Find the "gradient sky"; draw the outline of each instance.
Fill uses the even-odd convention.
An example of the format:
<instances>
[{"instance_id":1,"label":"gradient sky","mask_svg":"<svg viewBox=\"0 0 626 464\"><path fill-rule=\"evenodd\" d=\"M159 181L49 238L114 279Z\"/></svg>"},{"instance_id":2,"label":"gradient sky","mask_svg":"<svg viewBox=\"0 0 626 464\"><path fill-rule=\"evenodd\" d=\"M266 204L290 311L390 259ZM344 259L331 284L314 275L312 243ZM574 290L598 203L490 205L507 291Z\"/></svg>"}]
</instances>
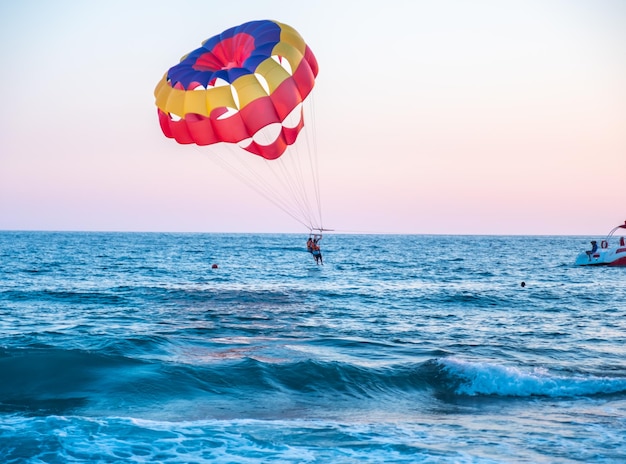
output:
<instances>
[{"instance_id":1,"label":"gradient sky","mask_svg":"<svg viewBox=\"0 0 626 464\"><path fill-rule=\"evenodd\" d=\"M324 225L345 232L468 234L603 234L626 219L626 7L624 0L342 1L210 1L111 0L101 1L25 0L0 4L0 230L52 230L235 232L306 232L301 225L218 167L199 149L179 145L161 135L152 92L165 71L205 39L235 25L254 19L275 19L295 27L314 51L321 68L313 95Z\"/></svg>"}]
</instances>

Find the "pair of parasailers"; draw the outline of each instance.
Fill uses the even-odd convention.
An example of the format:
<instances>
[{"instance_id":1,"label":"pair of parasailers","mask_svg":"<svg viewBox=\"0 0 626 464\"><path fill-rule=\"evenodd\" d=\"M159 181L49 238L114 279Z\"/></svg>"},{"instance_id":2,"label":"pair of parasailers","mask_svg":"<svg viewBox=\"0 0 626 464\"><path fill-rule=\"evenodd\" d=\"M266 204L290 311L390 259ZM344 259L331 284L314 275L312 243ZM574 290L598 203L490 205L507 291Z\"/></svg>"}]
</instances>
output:
<instances>
[{"instance_id":1,"label":"pair of parasailers","mask_svg":"<svg viewBox=\"0 0 626 464\"><path fill-rule=\"evenodd\" d=\"M323 264L323 260L320 247L319 242L322 238L322 234L314 234L308 238L307 243L307 249L313 256L315 258L316 264Z\"/></svg>"}]
</instances>

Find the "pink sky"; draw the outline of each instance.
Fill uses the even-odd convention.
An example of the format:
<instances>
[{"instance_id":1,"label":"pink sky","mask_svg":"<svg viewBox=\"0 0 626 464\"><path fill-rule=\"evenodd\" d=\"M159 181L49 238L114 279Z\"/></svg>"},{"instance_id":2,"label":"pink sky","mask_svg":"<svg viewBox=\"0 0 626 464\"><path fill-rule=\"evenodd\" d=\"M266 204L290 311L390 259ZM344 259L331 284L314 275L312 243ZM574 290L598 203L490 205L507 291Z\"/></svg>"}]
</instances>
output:
<instances>
[{"instance_id":1,"label":"pink sky","mask_svg":"<svg viewBox=\"0 0 626 464\"><path fill-rule=\"evenodd\" d=\"M68 1L48 2L44 0L0 3L0 56L4 64L0 82L0 229L238 232L307 232L300 224L211 162L209 150L178 145L159 130L152 92L165 71L205 39L228 28L253 19L275 19L295 27L312 48L321 66L313 97L324 225L342 232L492 234L603 234L626 219L626 4L622 1L401 1L379 2L357 1L242 1L232 4L202 1Z\"/></svg>"}]
</instances>

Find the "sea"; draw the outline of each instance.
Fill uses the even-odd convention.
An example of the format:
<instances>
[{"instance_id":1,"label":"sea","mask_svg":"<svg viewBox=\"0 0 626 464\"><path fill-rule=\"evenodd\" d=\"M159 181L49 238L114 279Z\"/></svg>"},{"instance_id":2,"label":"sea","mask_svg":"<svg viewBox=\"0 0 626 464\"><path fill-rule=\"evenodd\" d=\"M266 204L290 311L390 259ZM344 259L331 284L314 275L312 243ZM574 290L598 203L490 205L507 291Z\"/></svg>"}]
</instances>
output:
<instances>
[{"instance_id":1,"label":"sea","mask_svg":"<svg viewBox=\"0 0 626 464\"><path fill-rule=\"evenodd\" d=\"M305 248L305 234L118 233L0 231L0 463L626 463L626 268L574 267L575 256L595 237L326 234L321 242L323 264L317 265Z\"/></svg>"}]
</instances>

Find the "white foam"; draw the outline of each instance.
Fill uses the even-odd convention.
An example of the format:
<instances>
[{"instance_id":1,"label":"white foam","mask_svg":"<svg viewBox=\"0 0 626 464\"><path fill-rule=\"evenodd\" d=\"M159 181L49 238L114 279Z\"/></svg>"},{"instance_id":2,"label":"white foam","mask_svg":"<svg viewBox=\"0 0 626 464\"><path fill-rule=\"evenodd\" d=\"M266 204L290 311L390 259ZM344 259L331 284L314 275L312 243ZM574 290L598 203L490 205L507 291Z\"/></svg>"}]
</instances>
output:
<instances>
[{"instance_id":1,"label":"white foam","mask_svg":"<svg viewBox=\"0 0 626 464\"><path fill-rule=\"evenodd\" d=\"M538 367L524 368L479 362L471 362L453 358L448 358L440 361L448 373L460 379L461 383L456 389L456 393L469 396L488 395L526 397L530 396L571 397L614 393L626 391L626 378L618 378L575 375L570 376L554 374L543 368Z\"/></svg>"}]
</instances>

